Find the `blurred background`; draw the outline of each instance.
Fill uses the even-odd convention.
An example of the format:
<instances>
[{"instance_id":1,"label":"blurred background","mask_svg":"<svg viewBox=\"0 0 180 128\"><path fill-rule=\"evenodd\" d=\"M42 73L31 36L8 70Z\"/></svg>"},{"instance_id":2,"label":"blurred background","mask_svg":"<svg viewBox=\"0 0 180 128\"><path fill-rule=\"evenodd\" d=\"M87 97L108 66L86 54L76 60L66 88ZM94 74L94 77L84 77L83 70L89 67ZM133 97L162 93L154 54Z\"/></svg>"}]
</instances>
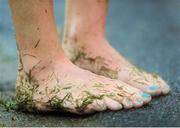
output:
<instances>
[{"instance_id":1,"label":"blurred background","mask_svg":"<svg viewBox=\"0 0 180 128\"><path fill-rule=\"evenodd\" d=\"M107 37L110 43L120 52L134 64L150 72L155 72L160 74L168 83L171 86L172 92L169 96L156 99L148 106L144 108L136 110L124 111L115 113L111 112L107 112L94 115L87 118L78 118L68 117L49 115L44 117L40 116L25 115L21 113L18 114L19 121L13 122L10 120L12 116L17 116L18 113L7 113L0 109L0 124L2 123L9 126L180 126L180 59L180 0L109 0L109 11L107 21ZM8 6L8 0L0 0L0 93L3 93L7 91L14 93L16 75L17 65L17 53L14 29L12 23L10 10ZM62 35L64 23L64 14L65 0L54 0L54 9L58 32Z\"/></svg>"}]
</instances>

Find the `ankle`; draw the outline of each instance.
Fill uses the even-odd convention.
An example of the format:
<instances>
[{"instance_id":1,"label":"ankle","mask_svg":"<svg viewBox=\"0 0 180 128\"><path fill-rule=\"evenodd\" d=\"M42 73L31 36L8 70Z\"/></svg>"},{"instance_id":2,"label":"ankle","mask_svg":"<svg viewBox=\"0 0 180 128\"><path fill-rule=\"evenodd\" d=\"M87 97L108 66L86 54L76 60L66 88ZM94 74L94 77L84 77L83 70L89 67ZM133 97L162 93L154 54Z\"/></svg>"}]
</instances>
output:
<instances>
[{"instance_id":1,"label":"ankle","mask_svg":"<svg viewBox=\"0 0 180 128\"><path fill-rule=\"evenodd\" d=\"M25 52L20 51L20 58L19 58L21 61L21 65L23 66L23 70L26 72L28 72L34 68L35 66L42 67L51 63L54 61L58 60L63 63L66 60L67 61L65 56L63 52L60 50L51 50L48 52L44 52L44 54L42 54L38 52L34 51Z\"/></svg>"},{"instance_id":2,"label":"ankle","mask_svg":"<svg viewBox=\"0 0 180 128\"><path fill-rule=\"evenodd\" d=\"M91 45L95 45L95 42L99 44L107 42L105 36L102 34L97 34L90 32L78 32L70 34L65 34L64 39L64 43L62 44L68 45L72 45L72 48L75 48L75 46L79 48L83 48L90 45L91 47Z\"/></svg>"}]
</instances>

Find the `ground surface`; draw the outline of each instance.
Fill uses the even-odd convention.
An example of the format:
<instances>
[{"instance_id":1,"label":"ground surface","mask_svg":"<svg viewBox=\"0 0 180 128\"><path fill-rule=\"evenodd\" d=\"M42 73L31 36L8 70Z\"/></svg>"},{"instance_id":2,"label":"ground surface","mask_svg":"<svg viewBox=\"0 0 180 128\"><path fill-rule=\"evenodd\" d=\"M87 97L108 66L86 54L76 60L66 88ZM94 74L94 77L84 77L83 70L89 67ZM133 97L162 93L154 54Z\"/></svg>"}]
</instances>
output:
<instances>
[{"instance_id":1,"label":"ground surface","mask_svg":"<svg viewBox=\"0 0 180 128\"><path fill-rule=\"evenodd\" d=\"M148 106L137 110L133 109L126 111L125 110L117 112L104 112L82 117L60 113L52 114L32 114L10 111L9 112L5 111L3 107L0 107L0 126L180 126L180 51L180 0L110 0L110 4L108 20L107 33L108 38L112 45L133 63L146 70L152 72L157 72L166 80L171 87L172 91L171 95L154 99ZM10 12L7 4L7 0L0 0L0 93L6 98L14 94L14 90L16 74L17 60L17 55L15 41L15 35L10 17ZM63 18L64 0L55 0L55 12L59 31L61 31L63 24L62 20L59 20Z\"/></svg>"}]
</instances>

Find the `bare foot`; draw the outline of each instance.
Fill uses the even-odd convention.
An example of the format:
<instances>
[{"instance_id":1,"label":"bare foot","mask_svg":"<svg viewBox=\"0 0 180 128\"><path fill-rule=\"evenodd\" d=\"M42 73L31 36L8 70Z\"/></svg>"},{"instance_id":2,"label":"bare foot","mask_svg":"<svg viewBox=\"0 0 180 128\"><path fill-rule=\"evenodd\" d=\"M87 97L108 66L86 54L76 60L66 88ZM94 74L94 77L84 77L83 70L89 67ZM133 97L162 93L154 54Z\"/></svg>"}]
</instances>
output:
<instances>
[{"instance_id":1,"label":"bare foot","mask_svg":"<svg viewBox=\"0 0 180 128\"><path fill-rule=\"evenodd\" d=\"M97 111L102 111L106 109L117 110L124 108L140 107L144 104L148 103L151 99L151 95L144 93L140 90L130 86L120 81L111 79L96 75L88 71L79 68L72 64L69 60L65 58L64 54L60 45L56 30L55 21L53 10L53 0L47 0L43 2L39 1L25 0L19 0L13 1L9 1L12 12L16 34L17 46L19 47L20 59L20 64L16 87L16 92L17 102L20 108L30 111L66 111L80 114L89 113ZM69 0L68 8L72 9L71 5L79 5L86 9L86 5L90 4L84 4L84 0L79 1ZM67 25L68 28L74 28L73 26ZM99 3L95 5L99 8ZM87 20L90 18L83 17ZM67 23L73 20L68 20ZM93 1L89 0L88 3ZM75 11L71 10L70 13ZM74 17L79 20L80 18ZM76 24L76 21L72 22ZM79 12L84 12L83 10Z\"/></svg>"},{"instance_id":2,"label":"bare foot","mask_svg":"<svg viewBox=\"0 0 180 128\"><path fill-rule=\"evenodd\" d=\"M92 112L101 111L108 109L113 110L119 110L125 108L140 107L149 102L150 102L151 98L149 94L141 92L140 90L130 86L120 81L114 80L101 76L96 75L88 71L79 68L75 66L67 60L59 56L54 56L56 57L50 59L44 60L39 60L28 72L23 69L22 62L20 62L19 73L17 81L16 92L17 101L20 107L29 111L66 111L79 114L92 113Z\"/></svg>"},{"instance_id":3,"label":"bare foot","mask_svg":"<svg viewBox=\"0 0 180 128\"><path fill-rule=\"evenodd\" d=\"M154 96L155 95L165 94L169 93L170 89L169 87L164 80L157 75L155 74L150 74L140 69L139 69L130 63L123 57L110 46L106 39L100 38L96 36L91 36L90 38L86 38L82 39L77 37L69 39L63 44L64 49L66 52L66 54L72 61L74 63L80 67L91 71L97 74L102 75L107 77L121 80L132 86L141 90ZM96 44L93 42L97 42L98 45L94 45Z\"/></svg>"}]
</instances>

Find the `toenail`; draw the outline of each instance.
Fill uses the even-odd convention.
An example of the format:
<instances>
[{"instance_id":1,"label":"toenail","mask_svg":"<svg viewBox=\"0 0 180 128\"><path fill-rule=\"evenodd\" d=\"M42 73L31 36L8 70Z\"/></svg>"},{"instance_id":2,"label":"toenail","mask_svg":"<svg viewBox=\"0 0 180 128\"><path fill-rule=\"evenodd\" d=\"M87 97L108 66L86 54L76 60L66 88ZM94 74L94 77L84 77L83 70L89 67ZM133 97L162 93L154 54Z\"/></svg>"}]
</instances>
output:
<instances>
[{"instance_id":1,"label":"toenail","mask_svg":"<svg viewBox=\"0 0 180 128\"><path fill-rule=\"evenodd\" d=\"M135 100L139 103L142 103L143 102L142 99L139 98Z\"/></svg>"},{"instance_id":2,"label":"toenail","mask_svg":"<svg viewBox=\"0 0 180 128\"><path fill-rule=\"evenodd\" d=\"M128 104L131 104L132 102L129 98L127 101Z\"/></svg>"},{"instance_id":3,"label":"toenail","mask_svg":"<svg viewBox=\"0 0 180 128\"><path fill-rule=\"evenodd\" d=\"M156 90L160 88L160 86L156 85L150 85L149 88L151 90Z\"/></svg>"},{"instance_id":4,"label":"toenail","mask_svg":"<svg viewBox=\"0 0 180 128\"><path fill-rule=\"evenodd\" d=\"M152 96L151 95L147 93L144 93L144 92L140 95L144 98L148 98Z\"/></svg>"}]
</instances>

